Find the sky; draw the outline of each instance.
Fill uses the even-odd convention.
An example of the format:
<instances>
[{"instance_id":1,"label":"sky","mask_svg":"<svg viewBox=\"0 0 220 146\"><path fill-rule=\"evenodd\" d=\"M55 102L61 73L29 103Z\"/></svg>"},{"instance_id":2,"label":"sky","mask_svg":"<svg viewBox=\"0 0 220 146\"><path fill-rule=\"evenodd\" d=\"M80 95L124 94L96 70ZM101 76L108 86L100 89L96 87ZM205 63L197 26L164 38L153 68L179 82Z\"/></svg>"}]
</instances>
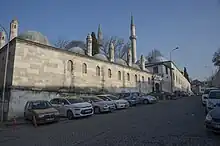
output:
<instances>
[{"instance_id":1,"label":"sky","mask_svg":"<svg viewBox=\"0 0 220 146\"><path fill-rule=\"evenodd\" d=\"M133 14L136 27L137 41L137 54L139 58L141 54L147 55L152 49L160 50L165 57L169 58L170 51L178 46L179 50L174 51L172 54L172 59L180 69L186 67L191 78L195 79L196 78L202 80L211 75L215 68L213 67L212 60L213 53L220 47L220 0L108 0L39 0L35 1L31 0L1 0L0 7L0 24L3 25L8 31L10 21L15 18L19 21L19 33L30 30L37 31L48 37L49 41L52 42L60 38L70 40L85 40L88 33L93 31L97 32L98 25L101 24L103 35L107 37L116 36L128 40L130 31L130 20L131 14Z\"/></svg>"}]
</instances>

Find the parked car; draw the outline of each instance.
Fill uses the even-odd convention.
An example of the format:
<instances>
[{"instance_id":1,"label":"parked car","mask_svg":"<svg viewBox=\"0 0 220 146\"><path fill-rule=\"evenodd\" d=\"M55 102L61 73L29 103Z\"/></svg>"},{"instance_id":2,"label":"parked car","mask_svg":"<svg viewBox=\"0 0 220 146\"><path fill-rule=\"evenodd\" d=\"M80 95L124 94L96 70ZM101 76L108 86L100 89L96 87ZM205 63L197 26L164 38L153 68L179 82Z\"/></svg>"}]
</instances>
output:
<instances>
[{"instance_id":1,"label":"parked car","mask_svg":"<svg viewBox=\"0 0 220 146\"><path fill-rule=\"evenodd\" d=\"M105 94L101 95L98 95L96 96L106 101L110 101L114 103L116 107L116 109L122 109L130 107L129 106L129 102L128 101L123 99L119 99L119 98L113 95L109 94Z\"/></svg>"},{"instance_id":2,"label":"parked car","mask_svg":"<svg viewBox=\"0 0 220 146\"><path fill-rule=\"evenodd\" d=\"M123 99L128 101L129 102L129 106L135 106L140 102L138 98L137 99L138 94L128 92L126 93L119 93L118 95L120 99Z\"/></svg>"},{"instance_id":3,"label":"parked car","mask_svg":"<svg viewBox=\"0 0 220 146\"><path fill-rule=\"evenodd\" d=\"M138 97L142 100L143 105L144 104L152 104L157 102L157 98L154 97L154 96L146 94L140 94L142 95Z\"/></svg>"},{"instance_id":4,"label":"parked car","mask_svg":"<svg viewBox=\"0 0 220 146\"><path fill-rule=\"evenodd\" d=\"M91 104L78 97L69 97L65 98L55 98L50 101L51 104L59 111L61 116L65 116L66 117L70 120L74 118L81 117L83 117L93 115L93 108Z\"/></svg>"},{"instance_id":5,"label":"parked car","mask_svg":"<svg viewBox=\"0 0 220 146\"><path fill-rule=\"evenodd\" d=\"M115 110L116 107L115 107L114 103L110 103L109 101L105 101L102 99L94 95L89 95L91 96L80 96L83 100L92 104L94 111L95 115L96 114L104 112L110 112L114 110Z\"/></svg>"},{"instance_id":6,"label":"parked car","mask_svg":"<svg viewBox=\"0 0 220 146\"><path fill-rule=\"evenodd\" d=\"M216 133L220 133L220 105L218 104L217 103L217 107L211 110L206 116L205 121L205 125L207 129L212 131Z\"/></svg>"},{"instance_id":7,"label":"parked car","mask_svg":"<svg viewBox=\"0 0 220 146\"><path fill-rule=\"evenodd\" d=\"M206 98L206 103L205 112L206 114L217 106L218 103L219 105L220 101L220 90L211 90L209 93L207 100Z\"/></svg>"},{"instance_id":8,"label":"parked car","mask_svg":"<svg viewBox=\"0 0 220 146\"><path fill-rule=\"evenodd\" d=\"M27 101L25 105L24 112L24 117L26 120L30 120L34 123L32 124L39 124L53 122L58 122L59 120L59 111L52 107L52 104L51 106L50 102L43 100L37 100L35 101Z\"/></svg>"},{"instance_id":9,"label":"parked car","mask_svg":"<svg viewBox=\"0 0 220 146\"><path fill-rule=\"evenodd\" d=\"M210 91L219 89L217 88L206 88L203 94L202 93L201 101L202 99L202 104L205 106L206 105L206 101L208 97Z\"/></svg>"}]
</instances>

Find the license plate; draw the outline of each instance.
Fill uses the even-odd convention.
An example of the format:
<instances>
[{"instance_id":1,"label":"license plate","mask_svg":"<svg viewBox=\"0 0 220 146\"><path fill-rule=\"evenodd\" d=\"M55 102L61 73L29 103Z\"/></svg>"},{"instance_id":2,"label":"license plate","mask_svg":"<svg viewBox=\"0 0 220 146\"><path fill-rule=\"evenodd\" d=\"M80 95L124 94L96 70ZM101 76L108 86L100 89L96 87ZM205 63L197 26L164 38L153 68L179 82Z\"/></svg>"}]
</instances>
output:
<instances>
[{"instance_id":1,"label":"license plate","mask_svg":"<svg viewBox=\"0 0 220 146\"><path fill-rule=\"evenodd\" d=\"M48 121L54 120L54 118L47 118L49 119L45 119Z\"/></svg>"}]
</instances>

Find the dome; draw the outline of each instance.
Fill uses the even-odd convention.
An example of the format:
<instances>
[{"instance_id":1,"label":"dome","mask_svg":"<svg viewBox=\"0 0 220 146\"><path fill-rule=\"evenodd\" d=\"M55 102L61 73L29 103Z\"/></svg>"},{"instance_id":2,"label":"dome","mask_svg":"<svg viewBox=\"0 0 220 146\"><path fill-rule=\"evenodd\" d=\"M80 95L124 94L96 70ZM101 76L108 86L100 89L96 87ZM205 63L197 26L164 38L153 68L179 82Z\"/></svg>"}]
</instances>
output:
<instances>
[{"instance_id":1,"label":"dome","mask_svg":"<svg viewBox=\"0 0 220 146\"><path fill-rule=\"evenodd\" d=\"M132 66L133 68L140 69L140 66L137 64L132 64Z\"/></svg>"},{"instance_id":2,"label":"dome","mask_svg":"<svg viewBox=\"0 0 220 146\"><path fill-rule=\"evenodd\" d=\"M127 66L127 62L125 60L118 58L115 60L115 63L122 65L123 65Z\"/></svg>"},{"instance_id":3,"label":"dome","mask_svg":"<svg viewBox=\"0 0 220 146\"><path fill-rule=\"evenodd\" d=\"M73 52L80 54L85 55L85 50L79 47L74 47L67 50Z\"/></svg>"},{"instance_id":4,"label":"dome","mask_svg":"<svg viewBox=\"0 0 220 146\"><path fill-rule=\"evenodd\" d=\"M39 32L33 31L29 31L25 32L19 35L18 37L22 39L28 40L38 43L46 45L50 45L50 44L46 36L43 35Z\"/></svg>"},{"instance_id":5,"label":"dome","mask_svg":"<svg viewBox=\"0 0 220 146\"><path fill-rule=\"evenodd\" d=\"M163 62L168 61L165 57L161 56L157 56L154 60L153 58L153 62L156 62L154 63L159 62Z\"/></svg>"},{"instance_id":6,"label":"dome","mask_svg":"<svg viewBox=\"0 0 220 146\"><path fill-rule=\"evenodd\" d=\"M98 53L100 54L95 54L94 57L100 60L108 61L108 58L103 54L102 54Z\"/></svg>"},{"instance_id":7,"label":"dome","mask_svg":"<svg viewBox=\"0 0 220 146\"><path fill-rule=\"evenodd\" d=\"M82 41L74 40L70 42L64 47L68 50L75 47L79 47L85 50L86 48L86 44Z\"/></svg>"}]
</instances>

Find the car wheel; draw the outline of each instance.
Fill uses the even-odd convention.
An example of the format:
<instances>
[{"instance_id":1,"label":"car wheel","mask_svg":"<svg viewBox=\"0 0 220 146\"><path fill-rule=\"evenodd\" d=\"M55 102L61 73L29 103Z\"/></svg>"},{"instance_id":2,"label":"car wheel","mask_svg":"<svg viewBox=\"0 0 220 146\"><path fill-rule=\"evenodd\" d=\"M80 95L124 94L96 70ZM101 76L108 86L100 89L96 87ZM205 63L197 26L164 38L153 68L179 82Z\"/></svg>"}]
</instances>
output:
<instances>
[{"instance_id":1,"label":"car wheel","mask_svg":"<svg viewBox=\"0 0 220 146\"><path fill-rule=\"evenodd\" d=\"M94 113L96 114L100 113L100 108L98 107L94 107Z\"/></svg>"},{"instance_id":2,"label":"car wheel","mask_svg":"<svg viewBox=\"0 0 220 146\"><path fill-rule=\"evenodd\" d=\"M143 102L143 104L149 104L149 102L146 98Z\"/></svg>"},{"instance_id":3,"label":"car wheel","mask_svg":"<svg viewBox=\"0 0 220 146\"><path fill-rule=\"evenodd\" d=\"M73 113L71 112L73 111L68 110L67 113L67 118L70 120L72 120L74 117Z\"/></svg>"}]
</instances>

